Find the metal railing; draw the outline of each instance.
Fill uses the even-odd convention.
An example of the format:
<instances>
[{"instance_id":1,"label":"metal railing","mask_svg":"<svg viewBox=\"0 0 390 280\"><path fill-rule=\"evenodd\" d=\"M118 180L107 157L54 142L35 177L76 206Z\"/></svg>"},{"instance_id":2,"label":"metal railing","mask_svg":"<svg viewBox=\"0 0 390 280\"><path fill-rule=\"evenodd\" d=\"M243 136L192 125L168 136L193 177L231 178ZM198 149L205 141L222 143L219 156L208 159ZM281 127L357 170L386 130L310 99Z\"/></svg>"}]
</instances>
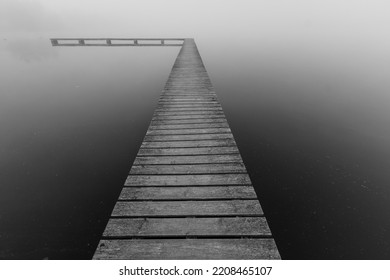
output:
<instances>
[{"instance_id":1,"label":"metal railing","mask_svg":"<svg viewBox=\"0 0 390 280\"><path fill-rule=\"evenodd\" d=\"M182 46L184 42L185 38L53 38L49 40L51 40L52 46Z\"/></svg>"}]
</instances>

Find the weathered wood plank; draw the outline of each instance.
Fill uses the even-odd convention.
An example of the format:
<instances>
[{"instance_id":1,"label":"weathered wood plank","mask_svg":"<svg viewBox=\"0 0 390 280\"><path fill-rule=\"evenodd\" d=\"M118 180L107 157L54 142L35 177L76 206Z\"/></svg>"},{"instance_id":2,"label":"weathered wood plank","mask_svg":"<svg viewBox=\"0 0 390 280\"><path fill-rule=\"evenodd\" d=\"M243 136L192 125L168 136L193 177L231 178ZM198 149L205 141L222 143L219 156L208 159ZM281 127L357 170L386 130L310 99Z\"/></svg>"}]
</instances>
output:
<instances>
[{"instance_id":1,"label":"weathered wood plank","mask_svg":"<svg viewBox=\"0 0 390 280\"><path fill-rule=\"evenodd\" d=\"M197 72L200 74L194 75L183 75L182 71L178 72L173 72L166 84L166 86L169 86L173 84L171 83L176 83L176 84L180 83L185 84L199 84L204 85L206 84L211 85L211 82L208 76L205 75L205 73Z\"/></svg>"},{"instance_id":2,"label":"weathered wood plank","mask_svg":"<svg viewBox=\"0 0 390 280\"><path fill-rule=\"evenodd\" d=\"M231 132L230 128L195 128L193 129L185 129L157 130L148 130L146 134L147 135L177 135L196 134L210 134L227 133L231 133Z\"/></svg>"},{"instance_id":3,"label":"weathered wood plank","mask_svg":"<svg viewBox=\"0 0 390 280\"><path fill-rule=\"evenodd\" d=\"M194 101L186 102L170 101L163 101L159 100L157 109L176 108L191 108L198 107L196 108L210 107L214 107L221 108L221 106L219 102L215 101L205 101L199 102Z\"/></svg>"},{"instance_id":4,"label":"weathered wood plank","mask_svg":"<svg viewBox=\"0 0 390 280\"><path fill-rule=\"evenodd\" d=\"M176 92L180 93L186 90L186 91L196 93L206 93L215 94L215 92L211 86L207 85L203 87L195 87L197 88L191 87L186 87L182 86L178 88L173 86L171 85L173 84L170 84L167 86L163 89L163 93L174 93ZM168 80L167 83L171 83L172 79L179 80L183 79L183 76L186 75L191 74L195 74L190 72L192 70L187 71L181 67L180 72L181 70L181 75L177 75L173 71L172 75L171 80ZM204 74L205 72L201 73Z\"/></svg>"},{"instance_id":5,"label":"weathered wood plank","mask_svg":"<svg viewBox=\"0 0 390 280\"><path fill-rule=\"evenodd\" d=\"M176 76L174 72L173 74L167 82L165 87L178 86L178 85L183 86L194 86L192 85L204 87L209 87L211 86L211 82L209 78L205 76L203 77L195 77L194 75L190 76L185 76L181 74L183 73L177 73L180 74Z\"/></svg>"},{"instance_id":6,"label":"weathered wood plank","mask_svg":"<svg viewBox=\"0 0 390 280\"><path fill-rule=\"evenodd\" d=\"M171 156L178 155L182 156L187 155L198 155L229 154L235 154L239 153L237 147L234 146L230 147L218 147L184 148L169 148L145 149L141 148L136 156Z\"/></svg>"},{"instance_id":7,"label":"weathered wood plank","mask_svg":"<svg viewBox=\"0 0 390 280\"><path fill-rule=\"evenodd\" d=\"M222 110L220 106L212 105L201 104L201 106L194 104L185 106L171 105L164 104L162 105L159 104L156 109L155 112L179 112L208 111L220 111Z\"/></svg>"},{"instance_id":8,"label":"weathered wood plank","mask_svg":"<svg viewBox=\"0 0 390 280\"><path fill-rule=\"evenodd\" d=\"M184 107L180 106L158 106L154 112L155 113L186 113L190 112L195 113L207 111L211 112L220 113L222 110L222 108L218 106L188 106Z\"/></svg>"},{"instance_id":9,"label":"weathered wood plank","mask_svg":"<svg viewBox=\"0 0 390 280\"><path fill-rule=\"evenodd\" d=\"M202 134L174 135L146 135L144 139L144 141L193 141L210 140L229 139L233 139L231 133L224 133L222 134Z\"/></svg>"},{"instance_id":10,"label":"weathered wood plank","mask_svg":"<svg viewBox=\"0 0 390 280\"><path fill-rule=\"evenodd\" d=\"M146 239L140 240L104 240L100 241L95 254L94 259L161 259L165 260L172 259L281 259L273 239L156 239L150 240Z\"/></svg>"},{"instance_id":11,"label":"weathered wood plank","mask_svg":"<svg viewBox=\"0 0 390 280\"><path fill-rule=\"evenodd\" d=\"M200 164L190 165L191 164L183 165L136 165L131 168L130 175L145 175L168 174L210 174L217 173L221 174L238 173L246 173L245 167L243 163L233 163L231 164L215 164L217 165L203 164L205 165Z\"/></svg>"},{"instance_id":12,"label":"weathered wood plank","mask_svg":"<svg viewBox=\"0 0 390 280\"><path fill-rule=\"evenodd\" d=\"M150 157L136 157L135 162L134 160L134 165L159 164L206 164L229 163L242 163L242 160L240 154L230 154L228 155L215 155L201 156L197 155L195 156L172 156Z\"/></svg>"},{"instance_id":13,"label":"weathered wood plank","mask_svg":"<svg viewBox=\"0 0 390 280\"><path fill-rule=\"evenodd\" d=\"M191 88L193 89L187 88L182 88L181 91L179 91L173 92L171 88L171 90L168 90L163 93L163 97L174 97L172 96L179 97L216 97L216 95L215 93L210 91L211 90L203 89L199 88L201 89Z\"/></svg>"},{"instance_id":14,"label":"weathered wood plank","mask_svg":"<svg viewBox=\"0 0 390 280\"><path fill-rule=\"evenodd\" d=\"M191 111L173 112L175 111L169 112L170 111L164 112L156 111L154 112L154 116L158 117L173 116L189 116L193 115L212 116L224 116L224 114L222 110L209 110L211 111L205 110L200 110L198 111Z\"/></svg>"},{"instance_id":15,"label":"weathered wood plank","mask_svg":"<svg viewBox=\"0 0 390 280\"><path fill-rule=\"evenodd\" d=\"M207 147L222 147L235 146L235 142L234 139L221 139L219 140L211 140L189 141L183 141L161 142L148 142L144 141L141 146L141 148L186 148Z\"/></svg>"},{"instance_id":16,"label":"weathered wood plank","mask_svg":"<svg viewBox=\"0 0 390 280\"><path fill-rule=\"evenodd\" d=\"M164 96L160 98L159 101L166 102L207 102L217 102L217 97L215 96L207 96L189 97L182 97L168 96Z\"/></svg>"},{"instance_id":17,"label":"weathered wood plank","mask_svg":"<svg viewBox=\"0 0 390 280\"><path fill-rule=\"evenodd\" d=\"M190 110L198 110L205 109L205 110L212 109L216 109L220 110L222 109L220 104L218 103L205 103L205 102L198 104L200 103L192 103L188 102L184 103L183 102L179 103L167 102L159 102L157 108L155 109L160 111L169 110L183 110L181 111Z\"/></svg>"},{"instance_id":18,"label":"weathered wood plank","mask_svg":"<svg viewBox=\"0 0 390 280\"><path fill-rule=\"evenodd\" d=\"M169 130L182 129L195 129L214 128L229 128L228 122L224 121L225 122L210 123L206 123L186 124L177 124L173 125L165 124L151 124L148 129L149 131L154 130L160 130L165 129L163 130L171 129Z\"/></svg>"},{"instance_id":19,"label":"weathered wood plank","mask_svg":"<svg viewBox=\"0 0 390 280\"><path fill-rule=\"evenodd\" d=\"M173 237L184 236L188 237L209 236L244 236L248 237L253 236L271 236L266 219L263 217L224 217L222 218L169 218L165 219L147 218L113 219L109 221L103 235L105 237Z\"/></svg>"},{"instance_id":20,"label":"weathered wood plank","mask_svg":"<svg viewBox=\"0 0 390 280\"><path fill-rule=\"evenodd\" d=\"M206 186L219 185L242 185L251 184L251 180L247 174L182 174L178 175L129 175L125 182L125 186L197 186L208 185Z\"/></svg>"},{"instance_id":21,"label":"weathered wood plank","mask_svg":"<svg viewBox=\"0 0 390 280\"><path fill-rule=\"evenodd\" d=\"M175 87L171 86L170 87L165 89L163 93L163 96L182 96L186 95L193 96L216 96L215 92L213 92L210 88L202 87L195 87L197 86L189 87L179 86Z\"/></svg>"},{"instance_id":22,"label":"weathered wood plank","mask_svg":"<svg viewBox=\"0 0 390 280\"><path fill-rule=\"evenodd\" d=\"M184 200L205 199L246 199L250 198L255 199L257 198L256 194L252 186L248 185L249 186L220 186L198 187L124 187L119 197L119 200L176 200L180 199Z\"/></svg>"},{"instance_id":23,"label":"weathered wood plank","mask_svg":"<svg viewBox=\"0 0 390 280\"><path fill-rule=\"evenodd\" d=\"M165 125L175 125L194 124L200 124L213 123L217 124L226 122L226 120L223 116L219 118L213 118L193 119L167 119L155 120L151 121L150 125L152 126Z\"/></svg>"},{"instance_id":24,"label":"weathered wood plank","mask_svg":"<svg viewBox=\"0 0 390 280\"><path fill-rule=\"evenodd\" d=\"M196 115L189 115L181 116L183 115L169 116L161 116L157 115L153 116L152 121L157 121L164 120L162 121L173 120L188 120L195 119L199 121L199 120L208 119L226 119L224 115L223 114L209 115L198 114Z\"/></svg>"},{"instance_id":25,"label":"weathered wood plank","mask_svg":"<svg viewBox=\"0 0 390 280\"><path fill-rule=\"evenodd\" d=\"M209 109L216 108L220 109L221 108L219 104L208 102L199 103L189 102L179 102L181 103L175 102L159 102L156 109L161 110L168 110L185 109L189 110L190 109L198 109L207 108Z\"/></svg>"},{"instance_id":26,"label":"weathered wood plank","mask_svg":"<svg viewBox=\"0 0 390 280\"><path fill-rule=\"evenodd\" d=\"M173 105L177 106L182 105L220 105L220 104L216 99L204 98L194 98L190 99L190 98L185 99L171 98L163 98L165 99L160 99L158 103L158 106L163 105Z\"/></svg>"},{"instance_id":27,"label":"weathered wood plank","mask_svg":"<svg viewBox=\"0 0 390 280\"><path fill-rule=\"evenodd\" d=\"M159 99L159 103L171 103L175 104L184 103L196 103L203 104L201 103L212 104L216 104L220 105L216 96L203 97L187 98L189 97L181 98L176 98L168 96L161 96Z\"/></svg>"},{"instance_id":28,"label":"weathered wood plank","mask_svg":"<svg viewBox=\"0 0 390 280\"><path fill-rule=\"evenodd\" d=\"M112 213L112 217L163 217L168 216L172 217L203 216L217 216L221 217L230 216L252 216L263 215L262 208L257 200L218 200L214 201L132 201L128 202L120 201L117 202Z\"/></svg>"},{"instance_id":29,"label":"weathered wood plank","mask_svg":"<svg viewBox=\"0 0 390 280\"><path fill-rule=\"evenodd\" d=\"M188 112L207 111L220 111L223 109L219 106L214 106L216 105L210 106L204 106L206 105L200 106L168 106L164 105L166 106L158 106L155 111L156 112Z\"/></svg>"},{"instance_id":30,"label":"weathered wood plank","mask_svg":"<svg viewBox=\"0 0 390 280\"><path fill-rule=\"evenodd\" d=\"M168 85L163 89L163 93L180 93L185 92L200 93L215 94L215 91L210 84L207 84L203 86L190 85L192 86L186 87L185 85L177 86L176 86L172 84L172 80L178 81L184 78L183 75L190 74L192 74L188 71L186 72L188 73L182 72L187 70L182 69L179 70L182 71L181 76L175 75L175 73L173 73L172 79L167 81Z\"/></svg>"},{"instance_id":31,"label":"weathered wood plank","mask_svg":"<svg viewBox=\"0 0 390 280\"><path fill-rule=\"evenodd\" d=\"M181 75L179 79L176 79L179 77L174 75L176 74L174 72L171 78L173 79L168 79L167 84L166 82L165 88L169 88L171 89L176 87L183 88L183 87L188 88L194 88L192 87L199 88L204 88L211 89L212 87L210 79L206 78L207 77L194 79L195 78L188 78ZM182 70L184 69L179 69Z\"/></svg>"},{"instance_id":32,"label":"weathered wood plank","mask_svg":"<svg viewBox=\"0 0 390 280\"><path fill-rule=\"evenodd\" d=\"M179 101L175 99L176 100L159 100L158 105L161 106L167 106L171 107L176 106L184 107L201 106L205 105L206 106L213 106L217 105L220 106L220 103L217 101L197 100L183 101Z\"/></svg>"}]
</instances>

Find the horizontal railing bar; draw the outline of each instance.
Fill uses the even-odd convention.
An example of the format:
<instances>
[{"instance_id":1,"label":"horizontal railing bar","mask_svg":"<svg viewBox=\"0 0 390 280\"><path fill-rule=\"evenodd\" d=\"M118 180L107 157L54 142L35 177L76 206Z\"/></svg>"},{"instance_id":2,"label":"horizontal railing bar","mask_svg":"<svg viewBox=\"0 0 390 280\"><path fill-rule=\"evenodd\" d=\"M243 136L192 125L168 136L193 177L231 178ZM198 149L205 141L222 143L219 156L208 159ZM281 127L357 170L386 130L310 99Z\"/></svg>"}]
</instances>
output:
<instances>
[{"instance_id":1,"label":"horizontal railing bar","mask_svg":"<svg viewBox=\"0 0 390 280\"><path fill-rule=\"evenodd\" d=\"M84 41L91 40L139 40L143 41L144 40L148 41L161 40L178 40L183 41L186 39L184 38L53 38L50 40L86 40Z\"/></svg>"},{"instance_id":2,"label":"horizontal railing bar","mask_svg":"<svg viewBox=\"0 0 390 280\"><path fill-rule=\"evenodd\" d=\"M131 46L137 47L138 46L182 46L182 44L73 44L60 43L56 44L53 44L53 46L86 46L84 47L93 46L103 46L112 47Z\"/></svg>"},{"instance_id":3,"label":"horizontal railing bar","mask_svg":"<svg viewBox=\"0 0 390 280\"><path fill-rule=\"evenodd\" d=\"M185 39L181 38L53 38L49 40L51 40L52 46L182 46ZM177 41L182 41L181 43L177 43ZM118 42L116 41L122 41L125 43Z\"/></svg>"}]
</instances>

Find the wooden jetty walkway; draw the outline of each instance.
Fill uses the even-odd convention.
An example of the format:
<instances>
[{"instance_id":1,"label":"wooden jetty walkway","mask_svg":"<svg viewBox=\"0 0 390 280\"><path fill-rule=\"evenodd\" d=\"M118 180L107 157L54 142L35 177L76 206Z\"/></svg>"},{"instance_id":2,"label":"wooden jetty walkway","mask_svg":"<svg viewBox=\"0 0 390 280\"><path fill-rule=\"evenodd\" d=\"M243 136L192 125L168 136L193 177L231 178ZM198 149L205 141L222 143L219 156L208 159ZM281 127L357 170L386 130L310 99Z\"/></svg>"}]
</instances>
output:
<instances>
[{"instance_id":1,"label":"wooden jetty walkway","mask_svg":"<svg viewBox=\"0 0 390 280\"><path fill-rule=\"evenodd\" d=\"M94 259L278 259L280 256L261 207L220 104L193 39L183 39L183 44L170 44L182 46L161 96L148 130L135 160L95 253ZM84 40L73 39L77 42L68 45L87 45ZM113 44L110 39L101 39L103 45ZM165 45L161 38L160 43L147 45ZM53 45L62 45L54 39ZM130 41L127 45L134 45L134 41Z\"/></svg>"}]
</instances>

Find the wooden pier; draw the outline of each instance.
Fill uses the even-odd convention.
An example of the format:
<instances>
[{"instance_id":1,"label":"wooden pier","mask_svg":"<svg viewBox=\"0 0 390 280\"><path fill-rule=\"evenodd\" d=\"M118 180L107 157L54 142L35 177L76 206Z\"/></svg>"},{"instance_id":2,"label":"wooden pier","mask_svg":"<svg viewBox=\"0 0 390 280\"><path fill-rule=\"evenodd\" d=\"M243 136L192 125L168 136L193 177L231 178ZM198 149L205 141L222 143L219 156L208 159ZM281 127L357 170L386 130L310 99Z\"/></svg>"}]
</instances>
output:
<instances>
[{"instance_id":1,"label":"wooden pier","mask_svg":"<svg viewBox=\"0 0 390 280\"><path fill-rule=\"evenodd\" d=\"M220 104L193 39L185 39L167 82L143 142L135 160L94 255L94 259L276 259L280 257L263 212ZM78 43L85 45L80 39L73 39ZM110 42L102 38L104 46ZM160 45L165 45L165 41L161 41Z\"/></svg>"}]
</instances>

